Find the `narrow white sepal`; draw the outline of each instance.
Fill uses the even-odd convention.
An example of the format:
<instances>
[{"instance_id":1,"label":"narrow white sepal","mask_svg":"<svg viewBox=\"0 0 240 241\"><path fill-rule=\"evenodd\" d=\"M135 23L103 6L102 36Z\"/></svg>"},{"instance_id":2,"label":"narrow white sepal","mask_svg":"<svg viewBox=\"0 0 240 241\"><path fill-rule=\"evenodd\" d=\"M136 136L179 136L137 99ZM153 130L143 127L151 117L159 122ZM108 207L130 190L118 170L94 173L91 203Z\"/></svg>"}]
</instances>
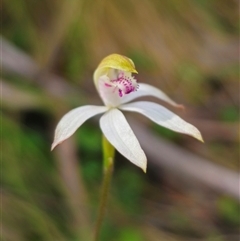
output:
<instances>
[{"instance_id":1,"label":"narrow white sepal","mask_svg":"<svg viewBox=\"0 0 240 241\"><path fill-rule=\"evenodd\" d=\"M107 111L108 108L104 106L95 106L87 105L89 106L84 106L76 108L65 114L59 122L56 128L55 133L54 140L51 149L52 150L59 144L61 143L72 135L87 119L91 118L91 117L104 112Z\"/></svg>"},{"instance_id":2,"label":"narrow white sepal","mask_svg":"<svg viewBox=\"0 0 240 241\"><path fill-rule=\"evenodd\" d=\"M177 132L189 135L203 142L203 140L201 134L197 128L192 125L188 123L178 116L164 107L158 104L152 102L144 101L138 101L140 102L135 102L120 106L119 108L122 110L129 111L137 112L141 114L142 114L150 119L154 122L162 126Z\"/></svg>"},{"instance_id":3,"label":"narrow white sepal","mask_svg":"<svg viewBox=\"0 0 240 241\"><path fill-rule=\"evenodd\" d=\"M140 83L137 91L133 92L128 95L123 96L121 100L121 104L124 104L138 98L146 96L152 96L164 101L176 107L180 108L184 108L183 106L178 104L168 97L164 92L157 88L148 84Z\"/></svg>"},{"instance_id":4,"label":"narrow white sepal","mask_svg":"<svg viewBox=\"0 0 240 241\"><path fill-rule=\"evenodd\" d=\"M119 152L130 161L134 164L142 169L146 173L146 168L147 160L145 154L132 130L122 112L117 109L111 109L100 118L100 126L103 133L107 139L116 149Z\"/></svg>"}]
</instances>

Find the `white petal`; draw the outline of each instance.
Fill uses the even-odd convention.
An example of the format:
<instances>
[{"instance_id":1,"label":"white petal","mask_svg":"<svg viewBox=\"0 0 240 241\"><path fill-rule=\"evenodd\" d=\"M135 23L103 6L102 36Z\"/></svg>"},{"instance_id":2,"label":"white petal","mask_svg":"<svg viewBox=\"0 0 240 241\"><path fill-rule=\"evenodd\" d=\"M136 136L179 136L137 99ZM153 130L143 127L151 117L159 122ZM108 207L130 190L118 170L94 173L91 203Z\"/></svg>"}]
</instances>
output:
<instances>
[{"instance_id":1,"label":"white petal","mask_svg":"<svg viewBox=\"0 0 240 241\"><path fill-rule=\"evenodd\" d=\"M137 139L132 130L121 111L117 109L112 109L103 115L100 120L100 126L104 135L111 144L124 156L134 164L143 169L144 172L146 172L146 168L147 160L145 154L142 149Z\"/></svg>"},{"instance_id":2,"label":"white petal","mask_svg":"<svg viewBox=\"0 0 240 241\"><path fill-rule=\"evenodd\" d=\"M52 150L59 144L71 136L87 119L91 118L91 117L104 112L107 111L107 107L103 106L84 106L73 109L62 117L57 126L55 132L54 142L53 143L51 149Z\"/></svg>"},{"instance_id":3,"label":"white petal","mask_svg":"<svg viewBox=\"0 0 240 241\"><path fill-rule=\"evenodd\" d=\"M115 107L121 104L121 98L119 95L117 88L112 85L108 76L106 75L104 75L100 77L98 81L98 87L97 89L101 98L106 106L111 107Z\"/></svg>"},{"instance_id":4,"label":"white petal","mask_svg":"<svg viewBox=\"0 0 240 241\"><path fill-rule=\"evenodd\" d=\"M122 97L121 102L123 104L131 101L137 98L147 96L152 96L164 101L176 107L183 108L183 106L181 105L179 105L169 98L164 92L157 88L153 86L147 84L141 83L139 83L139 87L138 90Z\"/></svg>"},{"instance_id":5,"label":"white petal","mask_svg":"<svg viewBox=\"0 0 240 241\"><path fill-rule=\"evenodd\" d=\"M198 129L192 125L188 123L175 114L164 107L158 104L152 102L142 101L138 101L140 102L135 102L121 106L120 109L127 111L131 111L140 113L152 120L154 122L158 124L174 131L190 135L201 141L203 141L202 137Z\"/></svg>"}]
</instances>

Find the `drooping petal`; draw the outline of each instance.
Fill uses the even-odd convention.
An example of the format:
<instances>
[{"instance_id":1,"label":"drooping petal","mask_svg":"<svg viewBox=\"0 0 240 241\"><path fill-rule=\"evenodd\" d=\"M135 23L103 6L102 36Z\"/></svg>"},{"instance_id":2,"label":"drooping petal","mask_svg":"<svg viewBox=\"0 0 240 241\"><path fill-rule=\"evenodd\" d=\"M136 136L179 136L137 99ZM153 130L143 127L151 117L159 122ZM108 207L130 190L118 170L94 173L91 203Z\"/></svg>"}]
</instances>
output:
<instances>
[{"instance_id":1,"label":"drooping petal","mask_svg":"<svg viewBox=\"0 0 240 241\"><path fill-rule=\"evenodd\" d=\"M51 149L52 150L59 144L61 143L72 135L86 120L96 115L104 112L107 111L107 107L103 106L93 106L87 105L89 106L84 106L76 108L65 114L59 122L56 128L55 133L54 140Z\"/></svg>"},{"instance_id":2,"label":"drooping petal","mask_svg":"<svg viewBox=\"0 0 240 241\"><path fill-rule=\"evenodd\" d=\"M111 144L124 156L134 164L143 169L144 172L146 172L146 166L147 160L145 154L142 149L137 139L132 130L121 111L117 109L112 109L106 113L101 117L100 122L100 126L104 135Z\"/></svg>"},{"instance_id":3,"label":"drooping petal","mask_svg":"<svg viewBox=\"0 0 240 241\"><path fill-rule=\"evenodd\" d=\"M186 134L192 136L197 139L203 142L203 140L201 134L197 128L192 125L188 123L178 116L164 107L158 104L152 102L142 101L138 101L140 102L135 102L120 106L119 108L122 110L129 111L137 112L141 114L142 114L150 119L154 122L162 126L177 132Z\"/></svg>"},{"instance_id":4,"label":"drooping petal","mask_svg":"<svg viewBox=\"0 0 240 241\"><path fill-rule=\"evenodd\" d=\"M164 101L174 106L179 108L183 108L183 106L178 104L169 98L164 92L157 88L153 86L147 84L141 83L139 83L139 86L137 91L131 93L131 94L123 96L121 100L121 104L124 104L133 100L140 97L148 96L152 96Z\"/></svg>"}]
</instances>

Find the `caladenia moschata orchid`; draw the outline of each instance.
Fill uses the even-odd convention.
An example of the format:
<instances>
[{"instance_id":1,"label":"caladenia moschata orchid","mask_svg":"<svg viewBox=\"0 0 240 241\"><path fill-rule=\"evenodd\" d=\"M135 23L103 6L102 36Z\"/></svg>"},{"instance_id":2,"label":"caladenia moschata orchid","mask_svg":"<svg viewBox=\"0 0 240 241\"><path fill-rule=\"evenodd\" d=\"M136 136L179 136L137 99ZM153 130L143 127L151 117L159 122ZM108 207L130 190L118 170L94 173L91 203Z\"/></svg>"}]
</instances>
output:
<instances>
[{"instance_id":1,"label":"caladenia moschata orchid","mask_svg":"<svg viewBox=\"0 0 240 241\"><path fill-rule=\"evenodd\" d=\"M135 165L141 168L146 172L147 158L131 128L122 112L125 111L137 112L145 116L154 122L164 127L180 133L186 134L192 136L201 141L202 141L201 135L197 128L188 123L172 112L160 105L152 102L146 101L129 102L143 96L153 96L162 100L176 107L181 107L172 100L164 93L160 90L150 85L142 83L138 83L132 73L137 73L134 64L132 60L124 56L116 54L111 54L103 59L94 73L94 82L97 90L105 106L86 105L76 108L64 115L56 127L54 141L52 145L52 149L68 138L88 119L98 114L105 113L100 119L100 127L105 138L114 148Z\"/></svg>"},{"instance_id":2,"label":"caladenia moschata orchid","mask_svg":"<svg viewBox=\"0 0 240 241\"><path fill-rule=\"evenodd\" d=\"M183 107L174 102L165 94L160 90L150 85L142 83L138 83L132 73L137 73L134 64L131 59L121 55L116 54L112 54L103 59L94 73L94 82L97 90L105 106L86 105L76 108L64 115L56 127L54 141L52 145L52 149L68 138L88 119L98 114L104 113L100 120L100 125L103 135L103 159L104 173L99 212L94 233L94 241L98 240L105 210L106 206L108 192L110 184L113 168L114 153L115 149L135 165L141 168L146 172L147 158L131 128L121 111L128 111L137 112L145 116L161 126L168 128L174 131L190 135L201 141L202 139L200 132L192 125L186 122L178 116L164 107L158 104L152 102L146 101L129 102L139 97L148 96L153 96L162 100L176 107Z\"/></svg>"}]
</instances>

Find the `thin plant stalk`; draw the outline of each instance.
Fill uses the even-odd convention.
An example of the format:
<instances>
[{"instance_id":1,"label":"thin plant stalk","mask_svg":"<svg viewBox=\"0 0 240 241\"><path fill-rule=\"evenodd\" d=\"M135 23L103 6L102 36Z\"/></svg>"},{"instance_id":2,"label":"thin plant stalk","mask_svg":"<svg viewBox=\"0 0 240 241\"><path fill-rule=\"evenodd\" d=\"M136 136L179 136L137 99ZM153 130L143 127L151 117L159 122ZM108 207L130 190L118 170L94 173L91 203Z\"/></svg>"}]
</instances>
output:
<instances>
[{"instance_id":1,"label":"thin plant stalk","mask_svg":"<svg viewBox=\"0 0 240 241\"><path fill-rule=\"evenodd\" d=\"M104 134L102 139L103 149L103 180L101 192L100 203L94 234L94 241L98 241L99 239L100 234L106 209L108 196L110 187L113 170L115 149L108 141L105 137Z\"/></svg>"}]
</instances>

